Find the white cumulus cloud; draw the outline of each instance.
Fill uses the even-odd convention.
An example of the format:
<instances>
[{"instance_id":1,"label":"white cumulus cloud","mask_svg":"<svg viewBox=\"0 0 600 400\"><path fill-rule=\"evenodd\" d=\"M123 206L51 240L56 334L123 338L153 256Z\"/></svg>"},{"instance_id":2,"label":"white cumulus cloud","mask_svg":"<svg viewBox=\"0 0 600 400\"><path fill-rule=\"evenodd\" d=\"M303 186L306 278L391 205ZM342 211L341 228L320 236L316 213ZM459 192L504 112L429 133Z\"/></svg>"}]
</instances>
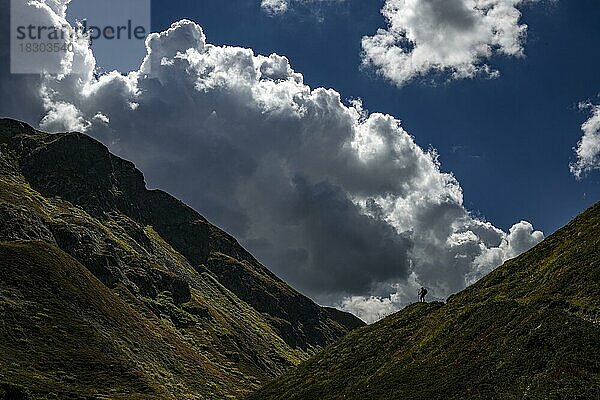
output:
<instances>
[{"instance_id":1,"label":"white cumulus cloud","mask_svg":"<svg viewBox=\"0 0 600 400\"><path fill-rule=\"evenodd\" d=\"M258 55L248 48L212 45L199 25L186 19L173 24L167 31L150 35L146 40L147 54L139 69L126 75L114 72L97 76L88 51L74 55L88 61L69 65L81 65L77 73L25 77L8 74L6 64L0 62L0 77L3 88L20 88L19 96L0 96L0 113L24 119L51 131L82 130L104 142L116 153L133 161L145 174L149 185L169 190L235 236L274 272L322 304L337 305L371 322L415 300L416 286L426 285L432 298L442 299L513 256L539 242L544 236L522 221L507 233L471 215L463 204L463 191L453 175L442 171L435 152L421 149L395 116L366 112L360 101L344 102L334 89L310 88L282 55Z\"/></svg>"},{"instance_id":2,"label":"white cumulus cloud","mask_svg":"<svg viewBox=\"0 0 600 400\"><path fill-rule=\"evenodd\" d=\"M267 12L274 15L284 13L288 10L289 6L289 0L261 0L261 7Z\"/></svg>"},{"instance_id":3,"label":"white cumulus cloud","mask_svg":"<svg viewBox=\"0 0 600 400\"><path fill-rule=\"evenodd\" d=\"M528 27L520 22L521 13L517 7L528 0L386 0L382 12L387 22L387 27L380 29L372 36L365 36L362 41L364 65L373 68L381 75L400 86L415 78L426 76L431 73L443 73L454 79L469 78L477 75L496 76L499 72L487 63L493 54L520 57L524 54L524 41Z\"/></svg>"},{"instance_id":4,"label":"white cumulus cloud","mask_svg":"<svg viewBox=\"0 0 600 400\"><path fill-rule=\"evenodd\" d=\"M588 102L579 104L580 109L588 109L592 112L589 118L582 126L583 135L575 149L577 161L570 166L571 172L579 179L586 173L600 169L600 106L594 105Z\"/></svg>"},{"instance_id":5,"label":"white cumulus cloud","mask_svg":"<svg viewBox=\"0 0 600 400\"><path fill-rule=\"evenodd\" d=\"M339 306L340 309L354 314L365 322L369 324L373 323L397 311L402 304L400 302L394 301L399 297L395 294L393 294L387 298L376 297L372 296L368 297L358 296L353 296L345 298Z\"/></svg>"}]
</instances>

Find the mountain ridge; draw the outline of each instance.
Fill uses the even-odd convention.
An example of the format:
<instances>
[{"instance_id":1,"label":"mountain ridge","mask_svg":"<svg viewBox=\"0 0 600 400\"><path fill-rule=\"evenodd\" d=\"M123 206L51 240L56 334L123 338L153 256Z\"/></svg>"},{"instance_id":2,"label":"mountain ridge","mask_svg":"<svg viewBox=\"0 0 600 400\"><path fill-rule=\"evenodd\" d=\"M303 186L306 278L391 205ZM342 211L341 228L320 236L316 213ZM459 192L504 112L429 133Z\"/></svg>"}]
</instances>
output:
<instances>
[{"instance_id":1,"label":"mountain ridge","mask_svg":"<svg viewBox=\"0 0 600 400\"><path fill-rule=\"evenodd\" d=\"M463 291L450 297L446 303L416 303L374 324L354 331L248 397L249 400L268 400L272 399L301 400L365 399L382 400L412 397L438 399L590 399L600 397L600 202L590 208L531 250L509 261Z\"/></svg>"},{"instance_id":2,"label":"mountain ridge","mask_svg":"<svg viewBox=\"0 0 600 400\"><path fill-rule=\"evenodd\" d=\"M133 361L127 365L147 384L146 390L158 390L163 398L237 398L276 376L363 323L355 317L321 307L290 287L261 264L233 238L180 201L160 190L148 190L142 174L132 163L111 154L106 146L86 135L79 133L46 134L16 120L0 119L0 243L4 246L18 245L27 260L41 265L33 251L22 248L40 248L60 259L81 279L80 265L110 292L97 292L108 301L124 301L133 319L141 321L159 336L172 337L177 346L197 354L178 360L169 346L159 351L168 362L154 365L148 354L138 360L151 369L163 371L164 389L157 389L162 376L147 372ZM17 294L7 281L17 273L6 260L0 259L6 278L0 281L0 307L6 315L52 301L76 315L51 314L50 321L78 321L77 316L94 310L74 308L60 296L61 287L47 288L52 295L46 299L33 288L22 286ZM33 395L53 396L60 380L50 369L39 373L38 382L25 379L31 364L0 357L0 383L13 385L17 391L26 389ZM28 360L23 342L15 341L6 325L0 332L0 338L13 354L20 349L23 360ZM137 351L142 353L156 348L142 335L139 340L134 337L114 357L133 354L132 343L138 342ZM201 357L206 370L194 368L177 378L170 370L182 370L191 357ZM69 395L106 395L107 388L94 387L89 380L90 387L81 387ZM52 264L53 258L46 258L51 271L62 271ZM128 395L125 385L121 396L137 395L133 389ZM74 377L91 371L70 371ZM16 324L15 329L28 330L29 326ZM111 337L102 346L112 346ZM96 303L87 298L86 307ZM197 379L208 383L199 387ZM70 393L62 388L61 397ZM47 368L42 361L36 367ZM42 348L40 354L52 349Z\"/></svg>"}]
</instances>

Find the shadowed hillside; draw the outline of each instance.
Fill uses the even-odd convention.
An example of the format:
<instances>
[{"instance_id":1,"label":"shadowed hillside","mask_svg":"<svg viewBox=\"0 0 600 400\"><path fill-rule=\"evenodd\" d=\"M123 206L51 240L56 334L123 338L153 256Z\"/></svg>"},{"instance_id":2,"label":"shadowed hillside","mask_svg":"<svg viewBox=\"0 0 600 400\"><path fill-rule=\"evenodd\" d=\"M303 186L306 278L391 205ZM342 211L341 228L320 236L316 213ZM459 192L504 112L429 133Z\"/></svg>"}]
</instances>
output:
<instances>
[{"instance_id":1,"label":"shadowed hillside","mask_svg":"<svg viewBox=\"0 0 600 400\"><path fill-rule=\"evenodd\" d=\"M251 400L287 399L312 400L344 399L348 400L447 399L600 399L600 202L566 226L526 253L508 262L477 283L449 299L447 303L415 304L375 324L355 331L251 396Z\"/></svg>"},{"instance_id":2,"label":"shadowed hillside","mask_svg":"<svg viewBox=\"0 0 600 400\"><path fill-rule=\"evenodd\" d=\"M142 174L130 163L110 154L105 146L85 135L74 133L48 135L15 120L0 119L0 398L156 398L167 399L199 398L214 399L237 398L280 374L363 323L351 315L320 307L273 275L232 238L178 200L160 190L146 190Z\"/></svg>"}]
</instances>

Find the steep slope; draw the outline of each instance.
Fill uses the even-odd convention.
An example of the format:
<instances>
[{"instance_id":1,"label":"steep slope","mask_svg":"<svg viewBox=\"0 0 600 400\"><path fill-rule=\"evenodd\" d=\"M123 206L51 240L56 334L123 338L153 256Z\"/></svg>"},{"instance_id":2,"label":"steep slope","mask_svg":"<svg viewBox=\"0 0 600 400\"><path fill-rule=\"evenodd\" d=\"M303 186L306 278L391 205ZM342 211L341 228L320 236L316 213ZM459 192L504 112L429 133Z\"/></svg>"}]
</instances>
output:
<instances>
[{"instance_id":1,"label":"steep slope","mask_svg":"<svg viewBox=\"0 0 600 400\"><path fill-rule=\"evenodd\" d=\"M2 324L0 330L2 378L5 382L5 389L12 390L13 395L31 393L30 387L44 389L36 392L37 397L52 393L61 397L71 393L88 396L102 394L116 398L126 398L134 392L139 397L173 398L174 388L182 384L199 394L209 396L210 387L206 382L226 383L226 377L213 367L206 355L194 350L192 345L179 337L176 331L164 325L158 317L137 312L127 304L127 290L121 287L113 291L102 284L83 266L55 246L42 242L5 242L0 244L0 270L2 274L1 293Z\"/></svg>"},{"instance_id":2,"label":"steep slope","mask_svg":"<svg viewBox=\"0 0 600 400\"><path fill-rule=\"evenodd\" d=\"M600 202L533 249L499 268L477 283L449 299L447 303L415 304L373 325L358 329L250 397L254 400L402 399L407 398L432 399L599 399L600 393Z\"/></svg>"},{"instance_id":3,"label":"steep slope","mask_svg":"<svg viewBox=\"0 0 600 400\"><path fill-rule=\"evenodd\" d=\"M153 393L160 398L236 398L278 375L363 323L351 316L317 306L268 271L232 238L181 202L161 191L146 189L142 174L130 163L110 154L106 147L87 136L76 133L48 135L15 120L4 119L0 121L0 313L0 385L6 392L27 390L34 399L59 393L59 397L99 395L133 398ZM91 368L82 368L74 359L78 352L85 355L80 361Z\"/></svg>"}]
</instances>

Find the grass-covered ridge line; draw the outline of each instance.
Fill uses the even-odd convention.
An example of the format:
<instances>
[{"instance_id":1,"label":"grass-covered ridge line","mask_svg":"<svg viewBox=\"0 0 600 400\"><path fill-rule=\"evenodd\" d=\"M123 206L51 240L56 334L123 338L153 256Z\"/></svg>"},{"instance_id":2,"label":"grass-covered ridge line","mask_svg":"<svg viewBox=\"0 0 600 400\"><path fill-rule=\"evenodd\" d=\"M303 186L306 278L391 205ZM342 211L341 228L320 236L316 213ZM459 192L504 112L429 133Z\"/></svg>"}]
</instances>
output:
<instances>
[{"instance_id":1,"label":"grass-covered ridge line","mask_svg":"<svg viewBox=\"0 0 600 400\"><path fill-rule=\"evenodd\" d=\"M358 329L251 396L250 400L284 399L289 400L380 400L414 398L451 399L600 399L600 203L597 203L566 226L526 253L508 262L462 292L450 298L447 303L415 304L373 325Z\"/></svg>"},{"instance_id":2,"label":"grass-covered ridge line","mask_svg":"<svg viewBox=\"0 0 600 400\"><path fill-rule=\"evenodd\" d=\"M178 200L163 192L146 190L143 177L133 164L111 155L105 147L89 137L75 133L48 135L19 122L0 120L0 398L20 396L31 399L76 397L238 399L294 366L354 328L360 322L348 320L313 303L272 274L231 237ZM278 300L275 304L265 303L265 298L250 293L265 293Z\"/></svg>"}]
</instances>

